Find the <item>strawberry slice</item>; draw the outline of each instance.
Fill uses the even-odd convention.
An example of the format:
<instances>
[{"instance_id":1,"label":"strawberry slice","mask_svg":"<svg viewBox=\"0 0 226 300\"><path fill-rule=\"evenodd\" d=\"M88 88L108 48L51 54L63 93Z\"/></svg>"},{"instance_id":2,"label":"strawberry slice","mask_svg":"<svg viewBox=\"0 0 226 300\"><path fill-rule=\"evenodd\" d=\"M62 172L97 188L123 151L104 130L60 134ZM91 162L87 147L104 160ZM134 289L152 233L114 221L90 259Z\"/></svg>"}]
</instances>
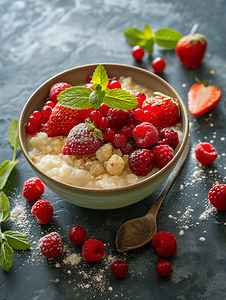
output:
<instances>
[{"instance_id":1,"label":"strawberry slice","mask_svg":"<svg viewBox=\"0 0 226 300\"><path fill-rule=\"evenodd\" d=\"M94 128L88 129L88 125L84 123L80 123L80 124L75 126L70 132L67 139L65 144L62 150L62 154L67 155L84 155L93 153L99 149L102 146L103 142L101 138L96 135L94 138Z\"/></svg>"},{"instance_id":2,"label":"strawberry slice","mask_svg":"<svg viewBox=\"0 0 226 300\"><path fill-rule=\"evenodd\" d=\"M46 132L49 137L53 137L62 135L63 136L67 136L71 129L78 124L85 121L83 120L85 119L81 119L78 114L78 111L74 109L68 108L63 106L59 103L58 102L52 111L52 112L49 119L45 125L43 126L41 131Z\"/></svg>"},{"instance_id":3,"label":"strawberry slice","mask_svg":"<svg viewBox=\"0 0 226 300\"><path fill-rule=\"evenodd\" d=\"M196 78L197 83L191 86L191 87L188 93L188 109L190 113L194 116L198 117L202 115L212 109L219 103L221 96L221 90L217 87L213 85L209 85L207 80L202 83Z\"/></svg>"}]
</instances>

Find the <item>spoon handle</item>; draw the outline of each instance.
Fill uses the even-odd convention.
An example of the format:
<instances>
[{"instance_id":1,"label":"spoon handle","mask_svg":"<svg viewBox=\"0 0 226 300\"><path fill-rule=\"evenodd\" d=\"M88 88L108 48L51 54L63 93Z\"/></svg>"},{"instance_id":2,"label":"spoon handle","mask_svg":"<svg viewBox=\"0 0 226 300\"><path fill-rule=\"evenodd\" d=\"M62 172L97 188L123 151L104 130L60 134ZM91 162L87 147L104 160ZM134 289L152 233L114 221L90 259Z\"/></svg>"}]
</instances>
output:
<instances>
[{"instance_id":1,"label":"spoon handle","mask_svg":"<svg viewBox=\"0 0 226 300\"><path fill-rule=\"evenodd\" d=\"M169 191L175 181L185 162L189 153L191 144L191 140L189 136L182 154L175 167L168 178L168 179L165 185L157 198L150 209L146 215L146 216L151 215L157 216L157 214L162 203Z\"/></svg>"}]
</instances>

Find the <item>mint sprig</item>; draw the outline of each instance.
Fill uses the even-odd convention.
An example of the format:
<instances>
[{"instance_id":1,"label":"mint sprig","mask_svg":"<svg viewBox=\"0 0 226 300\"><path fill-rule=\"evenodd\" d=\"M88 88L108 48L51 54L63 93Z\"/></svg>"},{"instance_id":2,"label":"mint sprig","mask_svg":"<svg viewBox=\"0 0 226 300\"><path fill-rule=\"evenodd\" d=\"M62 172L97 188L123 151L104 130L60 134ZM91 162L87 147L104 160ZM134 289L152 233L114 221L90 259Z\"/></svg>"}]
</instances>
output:
<instances>
[{"instance_id":1,"label":"mint sprig","mask_svg":"<svg viewBox=\"0 0 226 300\"><path fill-rule=\"evenodd\" d=\"M101 139L103 139L103 135L101 131L102 130L97 129L94 123L91 122L89 118L87 118L85 122L85 123L87 126L87 130L89 131L93 129L94 129L94 131L93 136L95 137L97 136Z\"/></svg>"},{"instance_id":2,"label":"mint sprig","mask_svg":"<svg viewBox=\"0 0 226 300\"><path fill-rule=\"evenodd\" d=\"M144 25L144 29L143 31L136 28L128 28L128 29L124 31L125 39L126 37L127 42L133 46L137 45L144 48L149 54L150 55L152 54L154 46L155 43L161 47L167 48L169 49L173 49L175 48L177 43L183 36L177 31L173 29L167 28L163 28L158 30L154 33L150 27L146 24Z\"/></svg>"},{"instance_id":3,"label":"mint sprig","mask_svg":"<svg viewBox=\"0 0 226 300\"><path fill-rule=\"evenodd\" d=\"M102 103L103 103L110 107L124 110L136 108L138 102L135 96L131 94L131 93L121 89L115 89L111 90L107 88L108 82L108 77L105 69L102 65L98 65L95 70L92 77L94 92L91 88L78 86L69 88L63 91L58 95L57 99L61 105L67 107L79 110L80 109L87 109L92 107L97 110Z\"/></svg>"}]
</instances>

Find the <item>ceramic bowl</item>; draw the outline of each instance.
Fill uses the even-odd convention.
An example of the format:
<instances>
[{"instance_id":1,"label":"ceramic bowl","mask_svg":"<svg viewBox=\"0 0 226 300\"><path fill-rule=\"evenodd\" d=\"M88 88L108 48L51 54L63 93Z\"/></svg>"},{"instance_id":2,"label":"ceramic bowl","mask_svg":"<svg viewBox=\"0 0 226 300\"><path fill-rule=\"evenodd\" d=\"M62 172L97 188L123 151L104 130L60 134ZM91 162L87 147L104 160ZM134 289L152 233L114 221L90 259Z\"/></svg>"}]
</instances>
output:
<instances>
[{"instance_id":1,"label":"ceramic bowl","mask_svg":"<svg viewBox=\"0 0 226 300\"><path fill-rule=\"evenodd\" d=\"M24 155L30 165L36 174L50 190L67 201L79 206L92 209L114 209L124 207L135 203L145 198L154 192L167 178L175 166L183 151L187 140L189 129L189 122L188 113L185 105L178 93L165 81L156 75L143 69L136 67L118 64L103 64L105 67L110 77L130 76L139 84L153 91L158 91L177 99L180 107L182 122L183 138L177 151L174 157L168 165L153 175L140 181L133 185L111 190L98 190L72 186L53 179L38 169L34 164L28 154L29 149L27 143L27 136L24 127L25 123L28 122L29 117L34 110L41 110L44 104L45 99L48 97L50 88L57 82L66 82L74 86L85 84L88 76L93 73L97 65L91 64L71 69L61 73L53 77L40 86L31 96L24 107L20 117L19 128L19 139L21 148Z\"/></svg>"}]
</instances>

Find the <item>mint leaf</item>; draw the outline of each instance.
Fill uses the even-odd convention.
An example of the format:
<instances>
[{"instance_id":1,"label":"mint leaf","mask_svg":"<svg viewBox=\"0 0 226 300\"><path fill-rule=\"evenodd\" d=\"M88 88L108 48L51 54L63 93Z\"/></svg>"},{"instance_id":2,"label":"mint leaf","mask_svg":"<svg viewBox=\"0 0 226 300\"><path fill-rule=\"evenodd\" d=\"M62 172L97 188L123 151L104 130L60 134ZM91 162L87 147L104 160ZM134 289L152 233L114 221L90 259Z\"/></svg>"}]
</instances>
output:
<instances>
[{"instance_id":1,"label":"mint leaf","mask_svg":"<svg viewBox=\"0 0 226 300\"><path fill-rule=\"evenodd\" d=\"M87 87L77 86L76 87L72 87L67 89L63 91L58 95L57 99L61 105L74 109L85 109L93 107L89 100L89 97L93 90Z\"/></svg>"},{"instance_id":2,"label":"mint leaf","mask_svg":"<svg viewBox=\"0 0 226 300\"><path fill-rule=\"evenodd\" d=\"M16 119L12 121L8 130L8 140L11 146L14 150L15 151L20 148L18 134L18 130L19 124L18 119L17 121Z\"/></svg>"},{"instance_id":3,"label":"mint leaf","mask_svg":"<svg viewBox=\"0 0 226 300\"><path fill-rule=\"evenodd\" d=\"M158 45L169 49L173 49L175 48L177 43L183 36L177 31L173 29L166 28L162 28L155 33L155 40Z\"/></svg>"},{"instance_id":4,"label":"mint leaf","mask_svg":"<svg viewBox=\"0 0 226 300\"><path fill-rule=\"evenodd\" d=\"M30 241L27 236L18 232L10 231L5 231L4 234L7 239L8 242L10 246L16 250L25 250L29 248L30 246Z\"/></svg>"},{"instance_id":5,"label":"mint leaf","mask_svg":"<svg viewBox=\"0 0 226 300\"><path fill-rule=\"evenodd\" d=\"M95 91L98 90L102 90L102 91L106 90L108 83L108 77L105 69L102 65L98 65L95 70L92 77L93 84Z\"/></svg>"},{"instance_id":6,"label":"mint leaf","mask_svg":"<svg viewBox=\"0 0 226 300\"><path fill-rule=\"evenodd\" d=\"M7 160L3 162L0 166L0 189L1 191L4 187L6 183L11 172L16 164L17 164L18 160L14 161Z\"/></svg>"},{"instance_id":7,"label":"mint leaf","mask_svg":"<svg viewBox=\"0 0 226 300\"><path fill-rule=\"evenodd\" d=\"M106 90L105 96L103 100L103 101L107 106L115 108L124 110L131 109L135 108L138 104L138 102L135 96L134 97L131 93L121 89L114 89L110 90Z\"/></svg>"},{"instance_id":8,"label":"mint leaf","mask_svg":"<svg viewBox=\"0 0 226 300\"><path fill-rule=\"evenodd\" d=\"M10 267L12 266L13 258L13 251L12 249L6 241L2 243L1 242L0 257L0 264L5 271L9 271Z\"/></svg>"},{"instance_id":9,"label":"mint leaf","mask_svg":"<svg viewBox=\"0 0 226 300\"><path fill-rule=\"evenodd\" d=\"M98 109L102 102L105 95L105 91L94 91L90 94L89 99L89 100L91 104L94 109Z\"/></svg>"},{"instance_id":10,"label":"mint leaf","mask_svg":"<svg viewBox=\"0 0 226 300\"><path fill-rule=\"evenodd\" d=\"M5 222L9 219L11 215L10 210L9 200L8 199L6 195L4 195L1 191L0 198L0 223Z\"/></svg>"}]
</instances>

